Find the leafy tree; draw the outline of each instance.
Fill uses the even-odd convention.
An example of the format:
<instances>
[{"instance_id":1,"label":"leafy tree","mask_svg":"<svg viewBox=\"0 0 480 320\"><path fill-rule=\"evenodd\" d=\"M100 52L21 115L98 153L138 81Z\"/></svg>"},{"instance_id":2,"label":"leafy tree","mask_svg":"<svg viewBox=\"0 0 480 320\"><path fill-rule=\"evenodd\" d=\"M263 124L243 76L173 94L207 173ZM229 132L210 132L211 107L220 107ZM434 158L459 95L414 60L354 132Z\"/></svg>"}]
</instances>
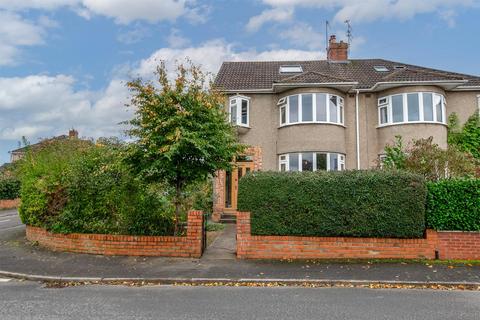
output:
<instances>
[{"instance_id":1,"label":"leafy tree","mask_svg":"<svg viewBox=\"0 0 480 320\"><path fill-rule=\"evenodd\" d=\"M393 168L403 170L422 175L426 180L435 181L442 179L454 177L471 177L475 175L475 170L477 162L471 155L462 151L458 147L450 145L446 150L441 148L433 142L433 137L423 139L413 140L409 146L404 147L401 136L397 136L396 141L394 145L385 146L386 156L384 168L391 169Z\"/></svg>"},{"instance_id":2,"label":"leafy tree","mask_svg":"<svg viewBox=\"0 0 480 320\"><path fill-rule=\"evenodd\" d=\"M199 67L190 63L187 67L181 63L177 68L176 78L170 82L165 64L161 63L157 68L158 84L151 82L146 82L141 79L129 82L128 86L132 93L131 106L136 108L134 118L128 123L132 126L128 133L137 140L132 146L129 157L133 167L146 179L166 183L175 189L175 215L177 224L180 217L182 194L186 187L199 181L203 181L220 169L229 169L232 161L238 153L242 151L243 146L237 142L235 131L232 125L227 122L227 116L224 109L224 97L217 91L213 90L211 84L207 84L206 76Z\"/></svg>"}]
</instances>

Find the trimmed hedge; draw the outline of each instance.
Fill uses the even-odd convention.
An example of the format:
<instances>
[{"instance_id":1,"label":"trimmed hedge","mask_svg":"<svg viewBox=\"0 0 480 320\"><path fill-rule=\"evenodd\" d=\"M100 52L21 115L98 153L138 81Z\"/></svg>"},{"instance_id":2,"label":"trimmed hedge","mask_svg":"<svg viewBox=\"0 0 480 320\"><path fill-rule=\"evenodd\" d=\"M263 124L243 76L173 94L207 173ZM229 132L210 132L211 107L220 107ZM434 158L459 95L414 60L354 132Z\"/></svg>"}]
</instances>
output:
<instances>
[{"instance_id":1,"label":"trimmed hedge","mask_svg":"<svg viewBox=\"0 0 480 320\"><path fill-rule=\"evenodd\" d=\"M372 237L423 238L425 227L426 186L422 177L404 172L376 170L367 171L319 172L294 172L290 173L272 172L257 172L247 175L239 181L238 211L251 211L251 230L254 235L332 236Z\"/></svg>"},{"instance_id":2,"label":"trimmed hedge","mask_svg":"<svg viewBox=\"0 0 480 320\"><path fill-rule=\"evenodd\" d=\"M12 200L18 198L19 198L20 190L20 181L14 178L0 178L0 200Z\"/></svg>"},{"instance_id":3,"label":"trimmed hedge","mask_svg":"<svg viewBox=\"0 0 480 320\"><path fill-rule=\"evenodd\" d=\"M428 190L426 216L427 226L437 230L480 231L480 179L453 180L444 180L437 182L432 182L427 184Z\"/></svg>"}]
</instances>

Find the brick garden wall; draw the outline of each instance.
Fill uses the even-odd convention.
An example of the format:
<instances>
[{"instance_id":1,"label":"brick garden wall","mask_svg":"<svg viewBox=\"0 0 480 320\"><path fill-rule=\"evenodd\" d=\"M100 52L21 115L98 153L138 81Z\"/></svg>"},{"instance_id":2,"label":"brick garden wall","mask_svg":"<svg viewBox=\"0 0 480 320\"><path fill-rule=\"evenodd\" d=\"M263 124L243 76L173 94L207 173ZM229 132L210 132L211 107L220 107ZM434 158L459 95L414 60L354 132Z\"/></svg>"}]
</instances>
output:
<instances>
[{"instance_id":1,"label":"brick garden wall","mask_svg":"<svg viewBox=\"0 0 480 320\"><path fill-rule=\"evenodd\" d=\"M5 209L12 209L17 208L20 204L20 199L15 199L11 200L0 200L0 210Z\"/></svg>"},{"instance_id":2,"label":"brick garden wall","mask_svg":"<svg viewBox=\"0 0 480 320\"><path fill-rule=\"evenodd\" d=\"M435 259L435 250L438 250L441 259L480 259L480 233L472 232L439 232L427 230L425 239L368 238L340 237L308 237L286 236L251 236L250 217L250 212L237 212L237 257L253 259L371 259Z\"/></svg>"},{"instance_id":3,"label":"brick garden wall","mask_svg":"<svg viewBox=\"0 0 480 320\"><path fill-rule=\"evenodd\" d=\"M146 256L184 257L199 258L202 254L203 216L203 211L190 211L188 215L187 228L187 232L186 236L135 236L115 235L93 234L57 234L51 233L42 228L27 226L26 235L29 241L36 242L40 245L56 251L61 251L105 255Z\"/></svg>"},{"instance_id":4,"label":"brick garden wall","mask_svg":"<svg viewBox=\"0 0 480 320\"><path fill-rule=\"evenodd\" d=\"M480 260L480 232L472 232L450 231L438 231L438 250L440 259L449 259L472 260Z\"/></svg>"}]
</instances>

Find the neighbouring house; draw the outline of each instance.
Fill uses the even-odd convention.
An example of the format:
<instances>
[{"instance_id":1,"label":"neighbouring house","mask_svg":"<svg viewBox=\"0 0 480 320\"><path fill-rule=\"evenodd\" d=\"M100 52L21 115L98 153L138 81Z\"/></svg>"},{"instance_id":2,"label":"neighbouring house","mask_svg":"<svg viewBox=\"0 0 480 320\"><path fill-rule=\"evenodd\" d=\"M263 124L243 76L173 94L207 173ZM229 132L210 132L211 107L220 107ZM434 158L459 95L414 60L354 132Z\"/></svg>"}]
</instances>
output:
<instances>
[{"instance_id":1,"label":"neighbouring house","mask_svg":"<svg viewBox=\"0 0 480 320\"><path fill-rule=\"evenodd\" d=\"M62 135L47 139L44 139L37 143L33 144L13 150L9 152L10 154L10 162L12 163L21 159L24 157L28 149L30 148L34 150L41 147L41 146L47 142L57 140L74 139L78 139L78 133L79 132L74 129L69 130L69 131L68 135Z\"/></svg>"},{"instance_id":2,"label":"neighbouring house","mask_svg":"<svg viewBox=\"0 0 480 320\"><path fill-rule=\"evenodd\" d=\"M327 60L297 61L267 61L223 62L214 84L228 96L227 108L231 122L237 126L238 137L241 142L250 146L244 155L236 159L236 167L230 172L219 171L214 182L214 220L220 219L221 215L236 212L238 180L249 171L260 170L299 171L365 169L375 166L382 157L385 145L392 142L396 135L401 135L405 141L433 136L434 142L443 147L447 147L447 119L449 114L456 111L462 123L480 107L480 77L428 68L380 59L348 59L348 43L337 42L335 36L330 36Z\"/></svg>"}]
</instances>

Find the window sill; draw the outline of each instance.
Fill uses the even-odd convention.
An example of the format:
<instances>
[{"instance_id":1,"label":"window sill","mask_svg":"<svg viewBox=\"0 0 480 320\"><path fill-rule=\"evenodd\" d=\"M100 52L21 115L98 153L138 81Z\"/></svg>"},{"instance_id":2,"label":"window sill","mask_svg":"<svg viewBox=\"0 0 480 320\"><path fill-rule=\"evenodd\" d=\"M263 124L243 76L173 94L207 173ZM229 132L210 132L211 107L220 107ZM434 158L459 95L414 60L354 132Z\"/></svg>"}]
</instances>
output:
<instances>
[{"instance_id":1,"label":"window sill","mask_svg":"<svg viewBox=\"0 0 480 320\"><path fill-rule=\"evenodd\" d=\"M279 129L286 127L301 125L331 125L345 128L347 127L343 124L334 123L328 122L300 122L298 123L286 124L278 126L278 130Z\"/></svg>"},{"instance_id":2,"label":"window sill","mask_svg":"<svg viewBox=\"0 0 480 320\"><path fill-rule=\"evenodd\" d=\"M445 123L436 122L432 121L412 121L410 122L404 122L392 123L379 125L375 128L379 129L387 127L402 125L413 125L424 124L435 125L439 125L447 127L448 125Z\"/></svg>"}]
</instances>

